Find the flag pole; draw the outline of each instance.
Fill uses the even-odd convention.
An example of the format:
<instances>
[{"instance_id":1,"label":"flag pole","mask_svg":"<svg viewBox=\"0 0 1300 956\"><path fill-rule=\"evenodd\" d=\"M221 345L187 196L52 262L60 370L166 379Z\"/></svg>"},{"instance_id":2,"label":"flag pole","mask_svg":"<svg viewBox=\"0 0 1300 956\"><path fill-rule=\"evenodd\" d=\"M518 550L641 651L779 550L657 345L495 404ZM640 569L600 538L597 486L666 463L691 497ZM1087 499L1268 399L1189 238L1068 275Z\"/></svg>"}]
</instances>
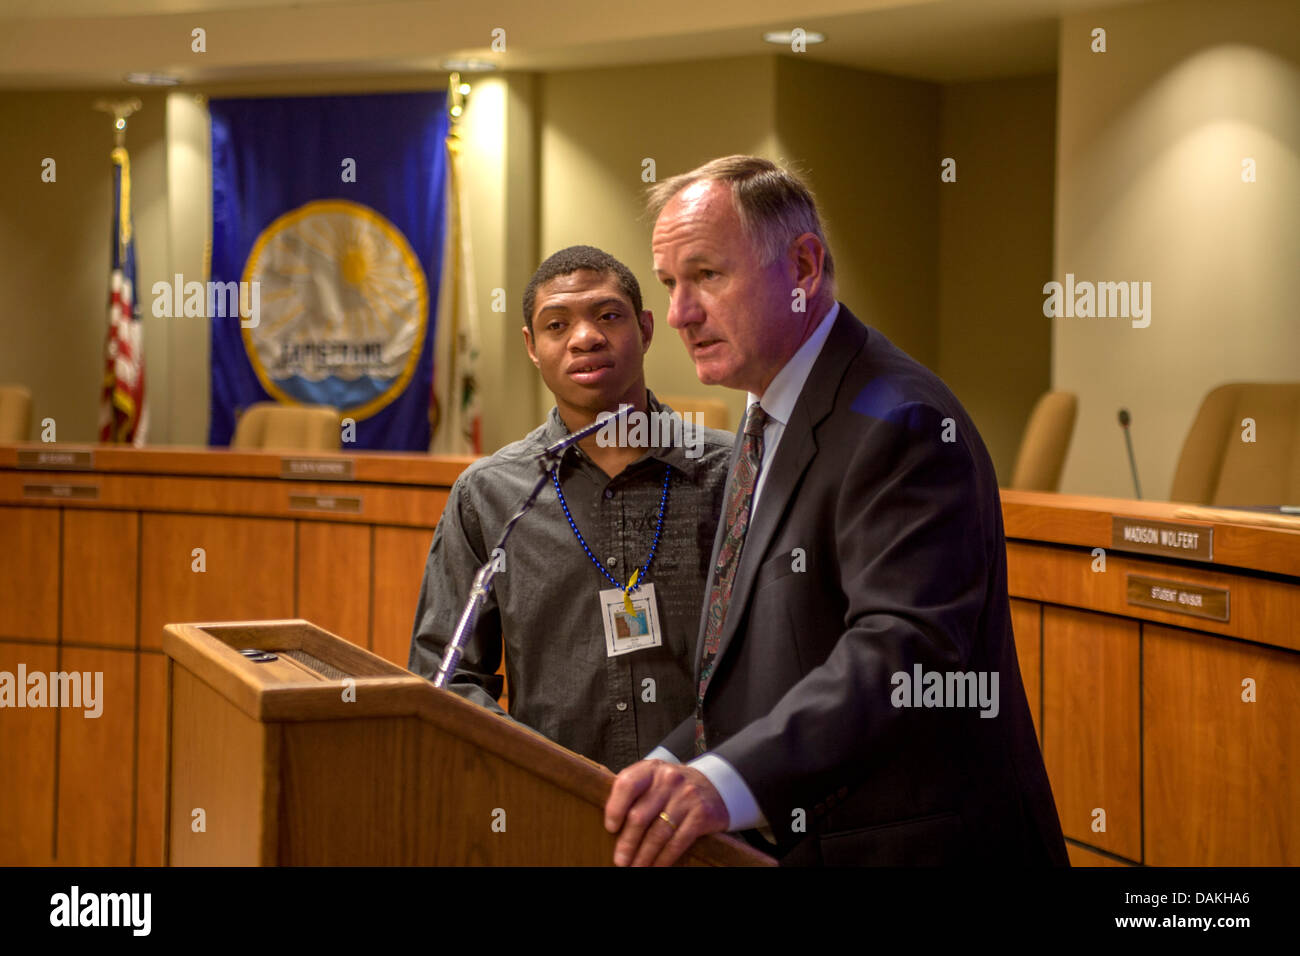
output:
<instances>
[{"instance_id":1,"label":"flag pole","mask_svg":"<svg viewBox=\"0 0 1300 956\"><path fill-rule=\"evenodd\" d=\"M109 294L109 319L105 358L106 362L100 404L99 438L101 442L128 442L138 447L144 445L148 419L145 404L141 330L135 291L135 270L130 197L130 166L125 141L128 118L143 107L138 97L118 100L97 100L93 108L113 116L115 144L110 156L114 169L115 190L114 203L117 220L114 231L116 235Z\"/></svg>"},{"instance_id":2,"label":"flag pole","mask_svg":"<svg viewBox=\"0 0 1300 956\"><path fill-rule=\"evenodd\" d=\"M462 143L459 126L463 119L471 90L458 71L449 75L447 98L448 128L445 142L448 164L447 186L448 206L444 270L445 289L441 299L436 331L435 368L430 401L431 449L446 453L481 452L481 428L475 406L476 385L474 371L479 339L472 281L465 276L472 274L468 245L468 223L465 216L463 172L461 163Z\"/></svg>"}]
</instances>

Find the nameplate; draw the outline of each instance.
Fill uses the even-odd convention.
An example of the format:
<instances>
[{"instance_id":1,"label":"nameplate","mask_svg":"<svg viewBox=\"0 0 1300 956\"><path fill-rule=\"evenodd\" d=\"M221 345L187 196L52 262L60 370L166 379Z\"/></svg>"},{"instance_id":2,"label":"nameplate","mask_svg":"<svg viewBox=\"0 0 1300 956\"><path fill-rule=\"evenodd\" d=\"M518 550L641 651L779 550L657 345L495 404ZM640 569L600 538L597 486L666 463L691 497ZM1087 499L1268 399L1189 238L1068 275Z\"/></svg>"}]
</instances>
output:
<instances>
[{"instance_id":1,"label":"nameplate","mask_svg":"<svg viewBox=\"0 0 1300 956\"><path fill-rule=\"evenodd\" d=\"M1212 538L1214 529L1202 525L1157 521L1125 516L1112 516L1112 549L1159 555L1160 556L1209 561L1213 559Z\"/></svg>"},{"instance_id":2,"label":"nameplate","mask_svg":"<svg viewBox=\"0 0 1300 956\"><path fill-rule=\"evenodd\" d=\"M354 460L350 458L281 458L281 477L291 479L313 479L354 480Z\"/></svg>"},{"instance_id":3,"label":"nameplate","mask_svg":"<svg viewBox=\"0 0 1300 956\"><path fill-rule=\"evenodd\" d=\"M93 470L93 452L88 450L74 451L42 450L23 449L18 451L17 458L18 467L37 470Z\"/></svg>"},{"instance_id":4,"label":"nameplate","mask_svg":"<svg viewBox=\"0 0 1300 956\"><path fill-rule=\"evenodd\" d=\"M291 510L308 510L360 514L363 500L358 496L334 496L290 495L289 500L289 506Z\"/></svg>"},{"instance_id":5,"label":"nameplate","mask_svg":"<svg viewBox=\"0 0 1300 956\"><path fill-rule=\"evenodd\" d=\"M97 485L40 484L24 483L23 488L23 496L27 498L49 498L93 500L98 499L99 489Z\"/></svg>"},{"instance_id":6,"label":"nameplate","mask_svg":"<svg viewBox=\"0 0 1300 956\"><path fill-rule=\"evenodd\" d=\"M1127 575L1127 598L1128 604L1224 622L1229 621L1229 590L1131 574Z\"/></svg>"}]
</instances>

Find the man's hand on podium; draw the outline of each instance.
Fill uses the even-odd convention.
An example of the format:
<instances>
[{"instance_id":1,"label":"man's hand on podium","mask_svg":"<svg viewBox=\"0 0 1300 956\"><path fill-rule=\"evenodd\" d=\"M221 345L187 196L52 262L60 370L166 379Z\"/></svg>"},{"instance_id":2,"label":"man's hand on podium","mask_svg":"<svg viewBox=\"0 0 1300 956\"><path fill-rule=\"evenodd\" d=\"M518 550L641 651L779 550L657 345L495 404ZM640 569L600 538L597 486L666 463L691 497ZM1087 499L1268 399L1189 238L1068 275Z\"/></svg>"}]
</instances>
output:
<instances>
[{"instance_id":1,"label":"man's hand on podium","mask_svg":"<svg viewBox=\"0 0 1300 956\"><path fill-rule=\"evenodd\" d=\"M616 776L605 810L605 826L610 833L619 833L613 861L620 866L672 865L701 836L727 830L729 815L721 796L703 773L691 767L659 760L643 760L626 768Z\"/></svg>"}]
</instances>

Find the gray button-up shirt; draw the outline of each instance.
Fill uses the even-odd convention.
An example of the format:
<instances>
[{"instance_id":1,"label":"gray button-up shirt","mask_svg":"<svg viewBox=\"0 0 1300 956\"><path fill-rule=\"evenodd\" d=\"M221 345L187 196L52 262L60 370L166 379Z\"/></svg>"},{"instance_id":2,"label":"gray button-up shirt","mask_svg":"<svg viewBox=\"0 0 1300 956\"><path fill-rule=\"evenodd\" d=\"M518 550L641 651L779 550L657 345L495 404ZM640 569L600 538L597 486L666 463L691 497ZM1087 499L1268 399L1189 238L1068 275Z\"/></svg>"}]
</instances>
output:
<instances>
[{"instance_id":1,"label":"gray button-up shirt","mask_svg":"<svg viewBox=\"0 0 1300 956\"><path fill-rule=\"evenodd\" d=\"M653 540L666 467L672 469L661 540L645 580L654 584L664 645L608 658L598 592L613 587L580 546L563 512L552 484L544 487L532 511L516 525L506 548L506 570L498 575L449 688L470 700L500 713L501 678L496 675L504 642L510 716L564 746L618 771L644 756L693 711L695 649L715 528L721 513L733 439L729 433L704 428L684 446L654 447L612 480L575 446L565 451L559 479L572 517L594 555L622 585L645 562ZM455 483L431 544L414 627L409 669L431 679L460 617L474 576L540 474L537 457L546 446L570 433L554 408L546 423L524 438L471 465ZM649 395L650 411L669 410Z\"/></svg>"}]
</instances>

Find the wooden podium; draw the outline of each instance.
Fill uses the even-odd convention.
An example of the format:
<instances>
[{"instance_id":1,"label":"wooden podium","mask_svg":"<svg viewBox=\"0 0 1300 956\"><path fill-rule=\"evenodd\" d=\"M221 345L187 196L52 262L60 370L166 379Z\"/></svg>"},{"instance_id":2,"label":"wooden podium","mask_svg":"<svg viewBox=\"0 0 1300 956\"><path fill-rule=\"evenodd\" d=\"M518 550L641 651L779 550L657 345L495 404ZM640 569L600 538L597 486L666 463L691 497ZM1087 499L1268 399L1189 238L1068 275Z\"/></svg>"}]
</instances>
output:
<instances>
[{"instance_id":1,"label":"wooden podium","mask_svg":"<svg viewBox=\"0 0 1300 956\"><path fill-rule=\"evenodd\" d=\"M603 807L614 777L609 771L526 728L433 687L430 682L303 620L167 625L166 795L163 860L166 865L612 865L614 838L603 829ZM717 835L699 840L682 861L694 865L770 865L775 861L732 837ZM240 653L254 648L275 657L260 661Z\"/></svg>"}]
</instances>

